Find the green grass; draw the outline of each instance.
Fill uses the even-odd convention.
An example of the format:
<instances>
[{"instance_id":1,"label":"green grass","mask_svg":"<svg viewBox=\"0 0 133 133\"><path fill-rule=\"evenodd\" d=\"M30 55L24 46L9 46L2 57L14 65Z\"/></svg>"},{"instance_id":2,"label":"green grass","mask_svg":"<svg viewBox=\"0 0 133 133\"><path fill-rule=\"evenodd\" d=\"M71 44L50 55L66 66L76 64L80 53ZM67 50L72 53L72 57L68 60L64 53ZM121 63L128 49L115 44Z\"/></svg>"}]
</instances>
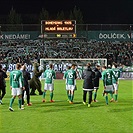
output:
<instances>
[{"instance_id":1,"label":"green grass","mask_svg":"<svg viewBox=\"0 0 133 133\"><path fill-rule=\"evenodd\" d=\"M29 107L25 106L25 110L18 110L18 100L16 99L13 105L15 112L10 112L8 109L10 98L11 98L9 86L9 82L7 80L7 93L3 101L4 105L0 105L0 133L57 133L133 133L133 123L132 118L133 120L132 103L133 102L132 93L133 85L131 80L120 80L119 91L118 103L110 103L106 106L104 97L102 97L102 91L103 89L102 82L100 82L100 88L98 92L98 96L97 98L99 102L95 103L92 103L92 107L88 108L88 107L82 104L82 81L80 80L77 81L78 90L76 92L75 90L74 104L68 104L67 99L65 88L65 81L61 80L56 80L55 83L54 97L55 103L49 103L49 92L47 92L46 97L46 103L42 103L42 96L36 95L38 96L31 96L31 101L33 105Z\"/></svg>"}]
</instances>

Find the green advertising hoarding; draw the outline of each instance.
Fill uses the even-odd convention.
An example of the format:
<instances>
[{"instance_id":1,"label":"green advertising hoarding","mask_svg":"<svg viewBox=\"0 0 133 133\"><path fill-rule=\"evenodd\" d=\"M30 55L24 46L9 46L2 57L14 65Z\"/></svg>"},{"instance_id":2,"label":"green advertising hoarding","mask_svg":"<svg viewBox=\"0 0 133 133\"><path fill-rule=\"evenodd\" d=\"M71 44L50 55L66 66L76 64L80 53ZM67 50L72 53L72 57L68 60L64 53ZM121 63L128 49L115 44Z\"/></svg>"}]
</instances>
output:
<instances>
[{"instance_id":1,"label":"green advertising hoarding","mask_svg":"<svg viewBox=\"0 0 133 133\"><path fill-rule=\"evenodd\" d=\"M130 31L77 31L77 37L85 37L89 40L105 41L133 41L133 33ZM33 40L38 38L40 34L40 32L38 31L23 31L25 32L19 31L21 32L2 32L2 35L0 35L0 40Z\"/></svg>"},{"instance_id":2,"label":"green advertising hoarding","mask_svg":"<svg viewBox=\"0 0 133 133\"><path fill-rule=\"evenodd\" d=\"M91 40L104 41L133 41L133 33L129 31L80 31L82 32L77 32L78 36L85 36L85 37L89 39L87 40Z\"/></svg>"},{"instance_id":3,"label":"green advertising hoarding","mask_svg":"<svg viewBox=\"0 0 133 133\"><path fill-rule=\"evenodd\" d=\"M36 31L23 31L25 32L19 31L21 32L2 32L2 35L0 36L0 40L32 40L37 39L40 34L40 32Z\"/></svg>"}]
</instances>

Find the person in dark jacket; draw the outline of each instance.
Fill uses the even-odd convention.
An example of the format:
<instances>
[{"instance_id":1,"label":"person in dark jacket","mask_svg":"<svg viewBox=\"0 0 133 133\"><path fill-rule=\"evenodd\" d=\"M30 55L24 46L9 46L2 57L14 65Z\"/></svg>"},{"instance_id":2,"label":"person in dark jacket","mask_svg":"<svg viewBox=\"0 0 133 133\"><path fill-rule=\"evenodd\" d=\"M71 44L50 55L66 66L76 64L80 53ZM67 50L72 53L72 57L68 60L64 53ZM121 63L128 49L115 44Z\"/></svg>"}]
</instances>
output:
<instances>
[{"instance_id":1,"label":"person in dark jacket","mask_svg":"<svg viewBox=\"0 0 133 133\"><path fill-rule=\"evenodd\" d=\"M92 101L92 91L94 90L93 79L95 78L95 74L92 70L91 68L91 64L89 62L87 65L87 69L84 70L82 76L83 81L84 79L83 86L83 104L86 105L87 103L86 102L86 98L87 92L89 92L89 96L88 105L89 108Z\"/></svg>"},{"instance_id":2,"label":"person in dark jacket","mask_svg":"<svg viewBox=\"0 0 133 133\"><path fill-rule=\"evenodd\" d=\"M30 74L27 70L26 72L26 66L24 65L22 65L22 68L23 78L25 90L23 90L22 95L22 106L24 106L24 93L26 90L27 100L27 105L29 106L33 105L30 103L30 90L28 81L31 79Z\"/></svg>"},{"instance_id":3,"label":"person in dark jacket","mask_svg":"<svg viewBox=\"0 0 133 133\"><path fill-rule=\"evenodd\" d=\"M42 74L44 71L45 70L39 70L39 65L36 61L33 65L34 67L33 73L33 77L31 79L29 83L30 83L30 86L31 90L30 95L36 95L35 90L36 92L36 88L38 90L39 94L40 95L44 94L43 93L41 89L41 83L39 78Z\"/></svg>"},{"instance_id":4,"label":"person in dark jacket","mask_svg":"<svg viewBox=\"0 0 133 133\"><path fill-rule=\"evenodd\" d=\"M5 78L7 78L7 75L5 71L3 70L2 69L2 65L0 63L0 104L2 104L2 100L6 93L6 85ZM2 91L2 96L1 94Z\"/></svg>"},{"instance_id":5,"label":"person in dark jacket","mask_svg":"<svg viewBox=\"0 0 133 133\"><path fill-rule=\"evenodd\" d=\"M99 80L102 76L100 71L98 70L100 70L100 66L98 65L96 65L95 69L93 71L95 72L94 85L94 98L93 102L97 102L96 98L97 96L97 92L99 88Z\"/></svg>"}]
</instances>

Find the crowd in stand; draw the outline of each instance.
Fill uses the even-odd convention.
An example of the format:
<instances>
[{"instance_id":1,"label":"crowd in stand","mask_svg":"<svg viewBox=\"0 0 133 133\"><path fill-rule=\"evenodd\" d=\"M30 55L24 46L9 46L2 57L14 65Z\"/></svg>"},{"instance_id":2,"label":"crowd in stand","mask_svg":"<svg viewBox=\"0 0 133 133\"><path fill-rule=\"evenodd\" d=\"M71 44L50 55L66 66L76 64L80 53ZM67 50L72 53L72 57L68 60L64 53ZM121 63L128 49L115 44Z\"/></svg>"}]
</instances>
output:
<instances>
[{"instance_id":1,"label":"crowd in stand","mask_svg":"<svg viewBox=\"0 0 133 133\"><path fill-rule=\"evenodd\" d=\"M88 41L81 39L71 39L67 40L63 39L65 40L34 40L16 41L18 40L12 41L0 42L0 64L6 64L19 62L23 63L32 64L33 59L34 60L38 60L39 63L40 58L107 58L108 60L108 64L109 64L114 61L125 65L127 66L131 66L133 62L133 43L125 42L114 42L94 41Z\"/></svg>"}]
</instances>

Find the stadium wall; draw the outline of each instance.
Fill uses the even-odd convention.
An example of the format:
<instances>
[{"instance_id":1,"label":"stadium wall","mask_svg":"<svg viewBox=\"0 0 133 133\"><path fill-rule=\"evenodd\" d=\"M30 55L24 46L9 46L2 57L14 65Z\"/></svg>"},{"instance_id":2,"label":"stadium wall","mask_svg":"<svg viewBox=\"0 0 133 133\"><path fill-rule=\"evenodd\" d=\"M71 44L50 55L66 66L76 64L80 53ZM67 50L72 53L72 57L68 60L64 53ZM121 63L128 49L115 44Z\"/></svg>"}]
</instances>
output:
<instances>
[{"instance_id":1,"label":"stadium wall","mask_svg":"<svg viewBox=\"0 0 133 133\"><path fill-rule=\"evenodd\" d=\"M105 41L133 41L133 32L130 33L129 31L78 31L77 33L77 37L85 37L89 40ZM4 41L5 40L31 40L38 39L40 34L40 32L38 31L16 31L12 32L2 32L2 36L1 34L0 39Z\"/></svg>"}]
</instances>

